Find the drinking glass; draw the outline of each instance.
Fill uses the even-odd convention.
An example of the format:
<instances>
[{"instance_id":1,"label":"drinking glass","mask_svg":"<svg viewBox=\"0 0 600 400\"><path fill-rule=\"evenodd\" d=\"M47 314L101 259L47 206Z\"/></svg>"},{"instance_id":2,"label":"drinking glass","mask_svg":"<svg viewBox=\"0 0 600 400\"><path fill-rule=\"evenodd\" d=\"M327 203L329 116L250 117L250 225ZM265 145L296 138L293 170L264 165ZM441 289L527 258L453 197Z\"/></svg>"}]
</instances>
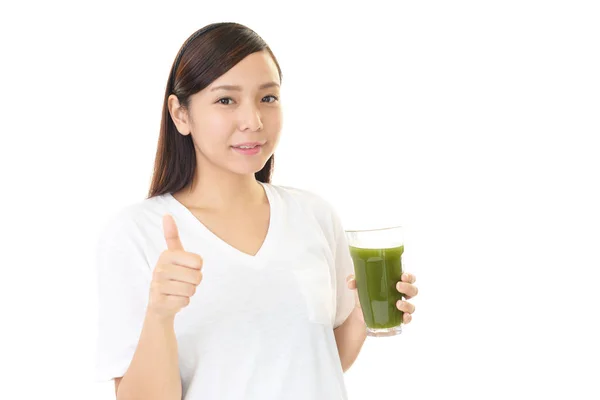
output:
<instances>
[{"instance_id":1,"label":"drinking glass","mask_svg":"<svg viewBox=\"0 0 600 400\"><path fill-rule=\"evenodd\" d=\"M396 302L402 298L402 294L397 291L396 284L401 280L402 270L402 255L404 250L403 229L399 225L394 227L364 230L347 230L346 234L354 266L355 276L359 299L367 329L367 335L375 337L395 336L402 332L403 311L398 310Z\"/></svg>"}]
</instances>

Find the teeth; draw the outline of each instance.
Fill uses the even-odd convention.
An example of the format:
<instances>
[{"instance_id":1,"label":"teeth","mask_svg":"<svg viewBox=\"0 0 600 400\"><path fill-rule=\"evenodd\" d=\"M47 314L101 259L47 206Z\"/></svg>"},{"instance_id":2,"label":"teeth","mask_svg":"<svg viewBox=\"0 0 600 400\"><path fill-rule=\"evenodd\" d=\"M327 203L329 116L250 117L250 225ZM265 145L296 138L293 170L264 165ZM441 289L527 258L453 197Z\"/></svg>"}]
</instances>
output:
<instances>
[{"instance_id":1,"label":"teeth","mask_svg":"<svg viewBox=\"0 0 600 400\"><path fill-rule=\"evenodd\" d=\"M255 147L257 146L238 146L239 148L244 149L250 149Z\"/></svg>"}]
</instances>

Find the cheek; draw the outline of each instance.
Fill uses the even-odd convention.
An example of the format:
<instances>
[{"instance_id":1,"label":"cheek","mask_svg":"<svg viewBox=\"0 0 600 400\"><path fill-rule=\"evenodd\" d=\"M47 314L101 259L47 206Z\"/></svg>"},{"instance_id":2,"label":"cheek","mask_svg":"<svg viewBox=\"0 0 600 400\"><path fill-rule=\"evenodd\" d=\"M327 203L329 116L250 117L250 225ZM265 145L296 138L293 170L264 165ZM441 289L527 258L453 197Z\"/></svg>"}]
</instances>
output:
<instances>
[{"instance_id":1,"label":"cheek","mask_svg":"<svg viewBox=\"0 0 600 400\"><path fill-rule=\"evenodd\" d=\"M231 115L223 114L219 112L210 112L205 119L205 123L203 125L204 130L218 137L229 134L235 127L235 120Z\"/></svg>"},{"instance_id":2,"label":"cheek","mask_svg":"<svg viewBox=\"0 0 600 400\"><path fill-rule=\"evenodd\" d=\"M216 151L216 148L221 147L225 144L227 144L230 137L235 128L230 119L220 116L215 114L203 119L202 123L197 124L197 130L199 138L200 138L199 143L207 147L212 148L212 151Z\"/></svg>"},{"instance_id":3,"label":"cheek","mask_svg":"<svg viewBox=\"0 0 600 400\"><path fill-rule=\"evenodd\" d=\"M267 126L269 135L273 138L278 137L282 129L283 123L283 115L280 109L274 110L272 114L267 115L266 122L265 120Z\"/></svg>"}]
</instances>

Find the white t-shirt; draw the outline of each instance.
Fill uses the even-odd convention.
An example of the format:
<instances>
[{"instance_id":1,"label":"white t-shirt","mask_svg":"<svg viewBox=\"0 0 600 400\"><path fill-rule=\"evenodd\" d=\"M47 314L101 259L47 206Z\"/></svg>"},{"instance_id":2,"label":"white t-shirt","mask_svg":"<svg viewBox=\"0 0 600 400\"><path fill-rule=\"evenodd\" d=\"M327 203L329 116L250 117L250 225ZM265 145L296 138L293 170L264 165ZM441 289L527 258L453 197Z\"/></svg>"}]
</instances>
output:
<instances>
[{"instance_id":1,"label":"white t-shirt","mask_svg":"<svg viewBox=\"0 0 600 400\"><path fill-rule=\"evenodd\" d=\"M328 400L347 399L342 368L336 345L333 329L343 323L354 307L354 295L344 281L354 270L340 219L330 205L320 197L304 190L262 183L269 201L271 212L268 234L259 252L254 257L235 249L208 230L187 208L168 193L126 206L114 215L101 232L97 250L99 321L96 373L97 381L104 381L123 376L130 364L138 342L146 310L152 273L159 256L166 248L162 224L163 215L168 212L175 218L184 250L203 256L203 279L189 305L175 315L175 329L178 345L179 366L184 400L238 400L242 399L273 400Z\"/></svg>"}]
</instances>

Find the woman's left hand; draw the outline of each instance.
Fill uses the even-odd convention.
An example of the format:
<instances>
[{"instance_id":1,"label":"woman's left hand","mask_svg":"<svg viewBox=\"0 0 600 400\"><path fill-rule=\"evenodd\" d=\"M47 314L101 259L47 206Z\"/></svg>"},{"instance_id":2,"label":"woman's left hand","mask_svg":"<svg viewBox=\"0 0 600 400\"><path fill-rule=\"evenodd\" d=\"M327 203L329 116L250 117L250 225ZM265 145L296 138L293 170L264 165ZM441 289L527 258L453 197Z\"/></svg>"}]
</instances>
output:
<instances>
[{"instance_id":1,"label":"woman's left hand","mask_svg":"<svg viewBox=\"0 0 600 400\"><path fill-rule=\"evenodd\" d=\"M402 293L405 300L399 300L396 304L396 306L399 310L404 312L403 317L403 323L406 324L410 323L412 319L412 315L415 311L415 307L412 303L405 301L414 297L418 294L418 288L413 284L417 281L415 275L408 273L403 273L401 277L401 281L397 282L396 287L398 292ZM346 278L348 288L355 291L356 311L362 321L364 322L362 311L356 288L356 282L353 273Z\"/></svg>"}]
</instances>

